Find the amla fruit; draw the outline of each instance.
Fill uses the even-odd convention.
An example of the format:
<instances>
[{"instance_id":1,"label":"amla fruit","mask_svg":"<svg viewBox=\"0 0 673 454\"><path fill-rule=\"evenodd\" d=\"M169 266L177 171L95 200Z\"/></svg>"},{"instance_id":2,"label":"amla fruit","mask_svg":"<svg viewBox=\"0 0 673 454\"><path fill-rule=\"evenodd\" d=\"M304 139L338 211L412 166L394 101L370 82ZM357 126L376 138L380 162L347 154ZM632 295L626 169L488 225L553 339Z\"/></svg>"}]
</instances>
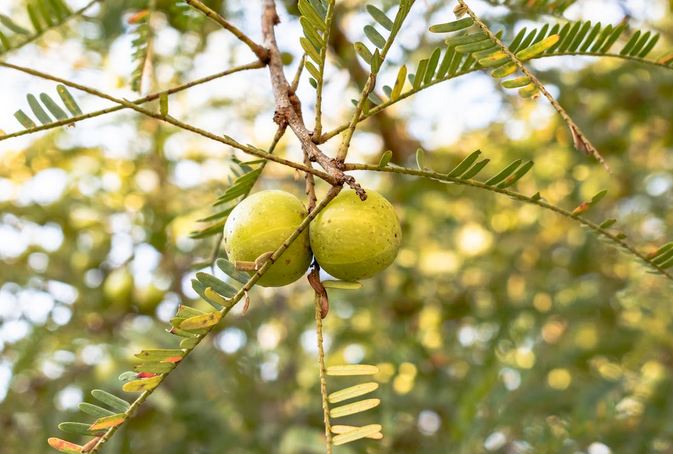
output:
<instances>
[{"instance_id":1,"label":"amla fruit","mask_svg":"<svg viewBox=\"0 0 673 454\"><path fill-rule=\"evenodd\" d=\"M395 259L401 243L401 228L393 206L380 194L372 190L367 190L367 199L363 202L353 190L343 190L319 213L310 226L310 244L317 261L322 268L331 275L342 280L353 281L371 277L388 267Z\"/></svg>"},{"instance_id":2,"label":"amla fruit","mask_svg":"<svg viewBox=\"0 0 673 454\"><path fill-rule=\"evenodd\" d=\"M232 263L241 262L253 262L265 253L275 251L292 234L307 215L307 211L302 202L292 194L278 190L269 190L256 193L248 197L236 206L229 215L224 227L224 245L229 259ZM265 287L280 287L293 282L298 279L306 272L311 260L308 231L306 229L262 276L257 283Z\"/></svg>"}]
</instances>

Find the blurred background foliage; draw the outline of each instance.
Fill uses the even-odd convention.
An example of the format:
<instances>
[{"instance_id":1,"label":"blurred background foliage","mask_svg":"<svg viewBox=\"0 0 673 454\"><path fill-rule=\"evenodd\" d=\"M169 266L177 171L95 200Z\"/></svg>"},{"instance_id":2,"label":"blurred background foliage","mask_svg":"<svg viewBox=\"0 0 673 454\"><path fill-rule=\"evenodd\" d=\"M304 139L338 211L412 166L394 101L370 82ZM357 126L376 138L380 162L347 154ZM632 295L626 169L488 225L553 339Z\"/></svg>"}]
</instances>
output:
<instances>
[{"instance_id":1,"label":"blurred background foliage","mask_svg":"<svg viewBox=\"0 0 673 454\"><path fill-rule=\"evenodd\" d=\"M328 364L362 361L379 365L382 406L374 411L384 427L384 441L360 441L336 452L446 453L673 453L673 346L670 286L566 219L491 193L403 176L357 174L364 184L381 190L396 206L404 228L404 244L395 265L356 291L331 290L331 311L326 321ZM42 453L60 421L82 419L75 409L93 387L121 393L117 376L132 365L131 354L142 348L174 345L163 329L179 303L200 306L188 280L213 253L214 239L194 240L188 236L227 184L233 151L133 113L124 112L0 144L0 452ZM355 137L351 161L376 162L382 150L392 149L397 164L411 164L417 145L427 148L427 166L444 172L477 147L499 168L516 158L535 160L535 168L517 187L529 195L539 190L546 199L570 209L606 187L609 196L588 215L595 221L614 216L631 241L648 252L672 238L673 77L671 71L619 61L563 57L531 65L608 159L613 175L572 148L564 126L543 100L533 102L500 92L486 75L475 74L439 85L366 122ZM253 289L250 311L243 316L238 308L161 387L106 448L106 452L189 453L322 453L322 422L310 287L302 280L284 289ZM103 1L78 19L5 58L87 81L131 99L128 83L132 69L128 17L146 4L138 0ZM214 24L162 0L151 24L156 36L146 90L163 89L254 58ZM274 134L272 98L265 69L217 80L171 97L171 115L263 147ZM659 50L673 47L673 6L667 1L599 1L579 2L510 1L474 2L481 13L510 36L524 25L569 18L631 17L635 24L662 32ZM365 19L363 1L339 2L326 91L327 127L343 123L365 73L350 49ZM429 23L447 22L453 2L418 2L392 59L398 63L427 56L438 39L423 33ZM3 68L1 75L8 100L0 124L6 132L18 129L12 116L34 81ZM259 4L220 0L206 2L258 39ZM285 0L280 45L295 57L287 72L295 71L299 48L295 1ZM272 163L255 189L281 187L301 196L303 177ZM277 152L299 160L299 144L287 133ZM23 1L0 1L1 12L22 21ZM302 79L299 94L310 113L313 89ZM100 101L76 93L86 112ZM348 383L332 377L332 390Z\"/></svg>"}]
</instances>

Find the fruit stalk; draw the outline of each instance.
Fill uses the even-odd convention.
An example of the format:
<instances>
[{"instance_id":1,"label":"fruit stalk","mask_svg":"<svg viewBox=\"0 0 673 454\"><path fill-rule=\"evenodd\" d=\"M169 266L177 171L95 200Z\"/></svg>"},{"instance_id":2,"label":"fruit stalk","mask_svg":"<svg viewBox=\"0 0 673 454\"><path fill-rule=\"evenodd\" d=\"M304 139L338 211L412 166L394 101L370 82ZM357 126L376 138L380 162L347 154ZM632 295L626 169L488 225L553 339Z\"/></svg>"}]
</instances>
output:
<instances>
[{"instance_id":1,"label":"fruit stalk","mask_svg":"<svg viewBox=\"0 0 673 454\"><path fill-rule=\"evenodd\" d=\"M333 450L328 398L326 383L326 372L324 346L323 334L321 298L316 291L314 302L317 340L320 380L321 398L322 402L326 449L327 454L332 454Z\"/></svg>"}]
</instances>

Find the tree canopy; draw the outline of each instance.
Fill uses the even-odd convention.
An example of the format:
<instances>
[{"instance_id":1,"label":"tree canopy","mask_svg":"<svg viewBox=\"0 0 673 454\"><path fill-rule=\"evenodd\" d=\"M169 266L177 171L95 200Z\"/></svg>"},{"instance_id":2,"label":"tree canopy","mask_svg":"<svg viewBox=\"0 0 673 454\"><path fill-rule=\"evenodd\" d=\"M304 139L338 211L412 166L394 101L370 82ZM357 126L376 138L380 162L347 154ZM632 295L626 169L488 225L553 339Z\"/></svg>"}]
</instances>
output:
<instances>
[{"instance_id":1,"label":"tree canopy","mask_svg":"<svg viewBox=\"0 0 673 454\"><path fill-rule=\"evenodd\" d=\"M335 452L445 453L671 452L673 448L671 313L673 153L673 4L669 1L375 1L286 0L274 2L280 22L276 24L271 2L140 0L15 0L0 4L0 266L0 419L2 452L46 453L50 436L86 446L85 451L194 453L325 452L325 420L333 442L351 426L368 428ZM361 283L305 278L282 288L263 288L253 284L283 251L261 258L251 277L226 259L221 232L231 210L251 193L280 188L301 198L310 210L305 228L341 186L359 191L377 190L393 204L402 228L402 246L392 267ZM337 410L349 394L325 396L357 384L360 403L376 407L342 419ZM368 377L339 376L357 363Z\"/></svg>"}]
</instances>

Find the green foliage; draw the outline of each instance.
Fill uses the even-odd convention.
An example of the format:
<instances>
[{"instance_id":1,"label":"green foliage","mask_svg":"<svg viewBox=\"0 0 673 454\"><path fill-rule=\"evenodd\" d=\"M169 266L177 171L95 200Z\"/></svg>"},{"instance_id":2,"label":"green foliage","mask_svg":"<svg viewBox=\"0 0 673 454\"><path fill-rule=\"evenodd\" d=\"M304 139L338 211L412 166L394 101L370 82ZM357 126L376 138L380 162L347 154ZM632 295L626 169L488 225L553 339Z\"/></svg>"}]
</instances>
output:
<instances>
[{"instance_id":1,"label":"green foliage","mask_svg":"<svg viewBox=\"0 0 673 454\"><path fill-rule=\"evenodd\" d=\"M33 94L27 94L27 101L32 112L42 125L47 125L53 122L69 119L68 115L47 93L41 93L38 100ZM72 116L77 116L83 113L72 95L64 85L59 84L57 87L57 92L63 103ZM17 120L25 129L31 129L36 127L36 123L22 110L18 110L14 115Z\"/></svg>"},{"instance_id":2,"label":"green foliage","mask_svg":"<svg viewBox=\"0 0 673 454\"><path fill-rule=\"evenodd\" d=\"M145 8L134 13L128 21L131 24L133 37L132 44L132 58L135 63L133 71L131 75L131 89L137 92L141 92L145 69L149 63L148 60L151 56L151 42L153 37L150 22L152 11L150 8L151 2L148 1Z\"/></svg>"},{"instance_id":3,"label":"green foliage","mask_svg":"<svg viewBox=\"0 0 673 454\"><path fill-rule=\"evenodd\" d=\"M298 6L301 13L300 22L305 37L300 38L300 43L308 58L305 64L306 69L313 78L309 82L317 89L319 80L322 84L326 52L327 48L328 26L326 19L328 8L333 8L333 4L328 6L328 2L323 0L299 0Z\"/></svg>"},{"instance_id":4,"label":"green foliage","mask_svg":"<svg viewBox=\"0 0 673 454\"><path fill-rule=\"evenodd\" d=\"M375 21L375 25L366 25L363 29L363 33L369 41L374 47L373 53L364 42L358 41L353 44L357 55L369 65L372 73L374 74L378 73L386 53L399 31L403 23L410 11L415 1L416 0L402 0L392 21L385 12L373 5L367 5L366 9L370 16ZM376 29L377 25L384 30ZM372 100L375 105L377 100Z\"/></svg>"},{"instance_id":5,"label":"green foliage","mask_svg":"<svg viewBox=\"0 0 673 454\"><path fill-rule=\"evenodd\" d=\"M606 56L650 65L646 84L632 66L591 62L585 68L545 69L541 77L562 89L559 100L578 123L588 125L614 165L614 178L594 168L569 150L556 119L543 118L530 104L503 97L502 112L525 130L514 133L498 118L441 148L433 135L446 121L424 97L413 114L426 124L418 143L408 147L392 132L407 130L405 109L385 111L390 105L446 80L484 69L523 97L536 96L539 88L495 45L470 17L430 27L432 31L452 34L441 47L422 38L415 49L400 48L382 96L365 89L354 119L312 138L317 145L371 117L361 128L382 138L382 150L361 150L374 162L345 168L380 174L367 183L381 186L400 209L405 243L397 264L384 274L364 283L324 280L330 296L328 365L327 399L333 444L347 453L373 449L396 452L481 452L494 433L502 435L505 450L528 445L537 452L586 451L597 439L619 452L667 452L666 424L673 412L665 360L671 321L667 298L673 263L673 242L660 245L670 222L667 185L671 80L672 53L657 56L656 45L670 45L670 17L646 31L589 22L550 24L513 34L510 14L488 18L505 29L498 33L519 61L564 55ZM70 93L59 85L58 98L43 94L27 95L28 106L14 115L27 131L52 129L23 150L0 159L0 226L4 235L18 229L56 228L64 238L55 250L33 244L13 257L0 248L0 288L1 324L22 321L32 330L21 339L0 344L12 377L1 415L7 449L42 453L46 435L56 426L82 445L50 437L49 446L66 453L128 450L182 452L227 448L239 452L320 452L320 390L313 352L304 345L313 322L308 306L314 290L301 284L270 293L253 287L249 277L204 240L218 236L230 210L253 190L267 161L241 161L213 150L170 124L167 91L152 97L154 118L128 122L138 135L122 158L117 145L80 145L75 139L87 126L54 129L83 114ZM300 1L301 20L291 26L302 27L307 68L320 99L328 29L347 29L353 16L366 26L349 36L362 37L354 48L376 76L408 10L350 3L329 20L330 1ZM198 97L171 97L171 113L196 123L215 117L243 136L268 137L269 106L216 94L198 107ZM157 25L179 35L176 55L155 55L153 62L171 75L170 86L187 78L214 28L194 26L194 13L179 3L156 1ZM17 48L73 15L45 16L38 7L56 2L29 2L25 21L5 16L0 25L2 49ZM103 61L125 14L146 7L145 2L105 4L84 31L101 38L87 45L86 62ZM67 186L54 202L45 202L22 196L45 169L67 174ZM114 388L116 381L136 399L131 403L105 391L93 390L94 402L79 402L84 421L65 406L62 389ZM512 7L512 14L562 13L572 2L494 1ZM23 306L43 304L46 294L71 317L67 322L39 321ZM161 286L162 303L146 312L140 308L139 284L148 279ZM116 269L134 273L124 297L110 298L104 289ZM649 276L589 238L577 223L648 267ZM302 191L290 173L274 165L261 183ZM135 49L134 84L140 81L151 44L139 34ZM196 186L182 185L178 178L185 163L199 168L203 180ZM150 276L134 271L146 248L159 256ZM189 238L188 230L215 198L215 210ZM333 58L342 71L358 73L336 47ZM113 257L128 239L134 254L121 264ZM59 285L76 292L69 304L57 299ZM291 157L295 142L281 141L277 151ZM48 51L80 29L52 38ZM331 122L344 106L324 106ZM224 3L208 2L212 8L228 17ZM240 300L246 308L221 321ZM116 116L103 125L115 128L125 117ZM150 314L169 322L164 333ZM137 352L134 365L128 366L128 347ZM133 427L112 435L133 416ZM369 376L361 383L344 381L361 374ZM319 196L326 189L317 175ZM189 355L189 367L176 368ZM90 360L99 349L104 360Z\"/></svg>"},{"instance_id":6,"label":"green foliage","mask_svg":"<svg viewBox=\"0 0 673 454\"><path fill-rule=\"evenodd\" d=\"M26 5L26 12L32 27L32 31L17 22L7 15L0 14L0 52L2 54L10 50L20 47L25 44L32 41L49 29L61 24L74 15L67 5L63 0L30 0Z\"/></svg>"},{"instance_id":7,"label":"green foliage","mask_svg":"<svg viewBox=\"0 0 673 454\"><path fill-rule=\"evenodd\" d=\"M240 200L248 195L259 178L263 169L263 162L258 160L244 162L236 161L232 163L232 171L235 178L230 178L230 183L226 190L218 197L212 206L219 207L225 204L225 208L205 218L199 219L199 222L209 223L214 222L203 229L191 233L191 237L195 239L205 238L219 234L222 230L227 218L229 214Z\"/></svg>"}]
</instances>

